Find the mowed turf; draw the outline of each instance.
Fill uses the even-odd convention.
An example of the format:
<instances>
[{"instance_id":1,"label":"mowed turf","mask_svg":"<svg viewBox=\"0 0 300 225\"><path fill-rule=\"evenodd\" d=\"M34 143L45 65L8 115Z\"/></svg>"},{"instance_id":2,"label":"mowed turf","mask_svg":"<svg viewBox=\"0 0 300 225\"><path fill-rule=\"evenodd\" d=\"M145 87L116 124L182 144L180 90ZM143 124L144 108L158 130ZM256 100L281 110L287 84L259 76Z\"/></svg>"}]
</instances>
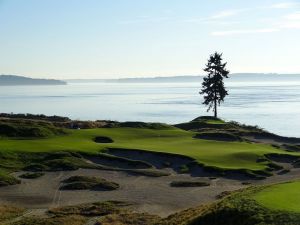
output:
<instances>
[{"instance_id":1,"label":"mowed turf","mask_svg":"<svg viewBox=\"0 0 300 225\"><path fill-rule=\"evenodd\" d=\"M100 128L94 129L71 130L69 135L51 137L42 139L21 140L13 139L0 139L0 147L1 151L36 152L69 151L74 151L94 153L104 150L108 147L112 148L133 149L146 150L150 151L171 153L183 155L193 158L199 162L209 166L213 166L225 169L239 169L262 170L267 168L265 161L258 163L257 159L268 153L288 154L286 151L274 148L271 145L242 142L229 142L197 139L193 138L194 132L174 128L159 130L153 129L131 128ZM94 138L98 136L103 136L112 138L115 142L102 144L94 142ZM288 153L289 154L298 154L296 153Z\"/></svg>"},{"instance_id":2,"label":"mowed turf","mask_svg":"<svg viewBox=\"0 0 300 225\"><path fill-rule=\"evenodd\" d=\"M285 183L270 186L255 194L253 197L259 204L270 209L275 210L280 210L298 213L300 213L300 181L295 182Z\"/></svg>"}]
</instances>

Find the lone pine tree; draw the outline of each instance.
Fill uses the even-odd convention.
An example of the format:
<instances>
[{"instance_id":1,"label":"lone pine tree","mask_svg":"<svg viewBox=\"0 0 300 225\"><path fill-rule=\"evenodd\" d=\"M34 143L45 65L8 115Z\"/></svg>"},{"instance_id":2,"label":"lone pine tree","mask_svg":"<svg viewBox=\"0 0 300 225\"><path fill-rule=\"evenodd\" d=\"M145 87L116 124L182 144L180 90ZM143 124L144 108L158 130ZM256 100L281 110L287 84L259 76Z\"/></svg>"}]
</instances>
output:
<instances>
[{"instance_id":1,"label":"lone pine tree","mask_svg":"<svg viewBox=\"0 0 300 225\"><path fill-rule=\"evenodd\" d=\"M220 54L216 52L213 54L209 56L208 62L205 69L204 70L207 74L207 76L203 78L202 88L200 94L204 96L204 100L203 104L207 105L208 107L207 111L210 111L212 108L214 112L214 117L217 118L217 106L222 102L223 102L228 93L224 85L223 78L228 78L229 71L226 68L227 63L222 63L222 53Z\"/></svg>"}]
</instances>

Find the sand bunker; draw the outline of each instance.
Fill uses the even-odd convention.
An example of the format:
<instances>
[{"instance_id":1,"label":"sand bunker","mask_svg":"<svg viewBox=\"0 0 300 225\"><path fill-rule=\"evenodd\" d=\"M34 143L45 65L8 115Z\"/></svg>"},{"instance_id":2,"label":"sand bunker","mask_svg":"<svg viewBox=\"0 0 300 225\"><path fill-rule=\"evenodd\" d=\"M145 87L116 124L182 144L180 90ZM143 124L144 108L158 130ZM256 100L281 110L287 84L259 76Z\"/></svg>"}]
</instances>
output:
<instances>
[{"instance_id":1,"label":"sand bunker","mask_svg":"<svg viewBox=\"0 0 300 225\"><path fill-rule=\"evenodd\" d=\"M97 143L113 143L114 141L109 137L102 136L98 136L94 138L94 141Z\"/></svg>"}]
</instances>

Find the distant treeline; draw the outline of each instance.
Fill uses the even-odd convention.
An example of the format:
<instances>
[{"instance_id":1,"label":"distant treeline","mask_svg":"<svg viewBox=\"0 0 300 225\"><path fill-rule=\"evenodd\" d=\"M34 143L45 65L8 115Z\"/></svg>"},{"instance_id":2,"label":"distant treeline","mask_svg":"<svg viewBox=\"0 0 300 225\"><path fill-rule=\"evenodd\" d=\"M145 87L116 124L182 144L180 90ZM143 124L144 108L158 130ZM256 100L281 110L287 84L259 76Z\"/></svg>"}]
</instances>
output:
<instances>
[{"instance_id":1,"label":"distant treeline","mask_svg":"<svg viewBox=\"0 0 300 225\"><path fill-rule=\"evenodd\" d=\"M11 118L25 119L42 120L54 122L68 122L72 120L67 117L63 117L54 115L55 116L48 116L41 114L36 114L38 115L32 114L28 114L30 113L24 114L16 114L0 113L0 117Z\"/></svg>"}]
</instances>

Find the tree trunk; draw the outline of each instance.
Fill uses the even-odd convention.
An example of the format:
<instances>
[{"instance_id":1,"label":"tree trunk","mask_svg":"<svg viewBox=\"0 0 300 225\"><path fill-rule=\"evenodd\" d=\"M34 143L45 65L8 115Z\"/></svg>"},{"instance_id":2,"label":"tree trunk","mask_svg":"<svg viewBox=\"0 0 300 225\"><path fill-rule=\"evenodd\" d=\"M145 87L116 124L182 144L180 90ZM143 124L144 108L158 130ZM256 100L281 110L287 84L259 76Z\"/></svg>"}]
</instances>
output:
<instances>
[{"instance_id":1,"label":"tree trunk","mask_svg":"<svg viewBox=\"0 0 300 225\"><path fill-rule=\"evenodd\" d=\"M217 118L217 101L215 98L214 103L214 117Z\"/></svg>"}]
</instances>

